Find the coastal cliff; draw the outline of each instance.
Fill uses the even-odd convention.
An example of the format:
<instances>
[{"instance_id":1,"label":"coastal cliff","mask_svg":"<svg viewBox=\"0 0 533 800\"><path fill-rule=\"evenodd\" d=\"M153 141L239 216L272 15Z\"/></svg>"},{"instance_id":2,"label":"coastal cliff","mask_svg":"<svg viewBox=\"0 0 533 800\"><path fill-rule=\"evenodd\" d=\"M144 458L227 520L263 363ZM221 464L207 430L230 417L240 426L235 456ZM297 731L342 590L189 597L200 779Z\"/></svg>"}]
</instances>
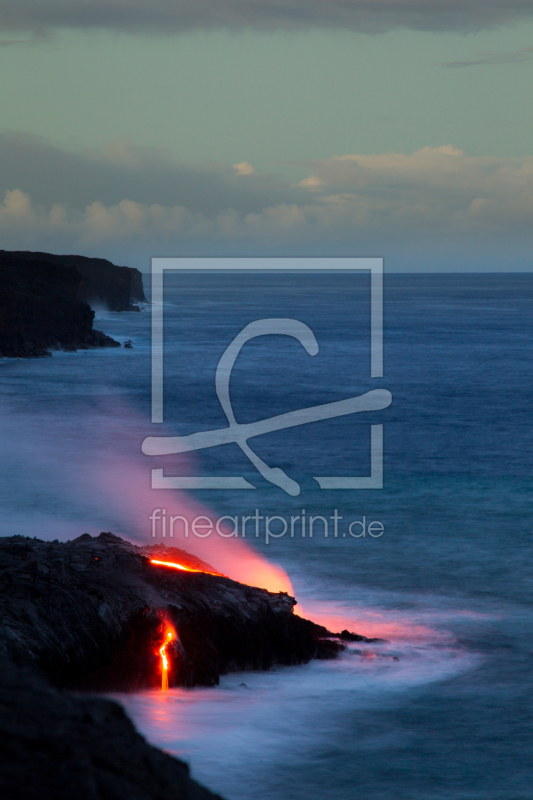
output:
<instances>
[{"instance_id":1,"label":"coastal cliff","mask_svg":"<svg viewBox=\"0 0 533 800\"><path fill-rule=\"evenodd\" d=\"M19 251L0 251L0 265L6 259L10 261L47 263L65 267L75 267L81 277L76 290L76 298L95 307L102 306L112 311L126 311L139 310L137 303L146 301L141 274L138 269L122 266L118 266L105 259L88 257L77 255L59 255L41 252Z\"/></svg>"},{"instance_id":2,"label":"coastal cliff","mask_svg":"<svg viewBox=\"0 0 533 800\"><path fill-rule=\"evenodd\" d=\"M235 582L217 572L215 568L185 551L162 545L136 547L109 532L95 537L85 534L70 542L50 542L19 536L0 538L0 795L7 800L41 800L44 796L60 800L222 800L190 778L187 764L149 745L136 730L118 703L84 694L80 691L131 690L162 687L161 646L170 627L174 636L166 650L169 686L216 685L223 673L305 663L314 658L335 658L344 648L342 641L376 641L345 631L337 635L292 613L296 600L284 593L274 593ZM180 563L184 570L153 561Z\"/></svg>"},{"instance_id":3,"label":"coastal cliff","mask_svg":"<svg viewBox=\"0 0 533 800\"><path fill-rule=\"evenodd\" d=\"M47 542L21 537L0 539L0 609L4 623L0 633L0 650L16 664L32 666L58 685L97 690L137 690L161 685L160 650L166 625L171 625L177 635L169 651L169 686L217 685L220 675L236 670L267 669L275 666L302 664L314 658L333 658L343 649L343 645L328 638L330 632L292 613L296 601L285 593L273 594L265 590L241 584L217 574L179 570L151 563L154 553L136 547L108 532L94 538L87 534L67 543ZM154 556L161 559L160 549Z\"/></svg>"},{"instance_id":4,"label":"coastal cliff","mask_svg":"<svg viewBox=\"0 0 533 800\"><path fill-rule=\"evenodd\" d=\"M0 795L7 800L41 800L44 796L60 800L204 800L222 800L190 778L187 764L149 745L136 730L118 703L82 694L80 690L135 690L162 686L161 646L169 626L176 635L167 649L169 686L217 685L221 673L304 663L313 658L334 658L344 647L324 628L293 614L294 598L241 584L218 573L214 567L179 549L159 546L137 547L108 532L94 538L85 534L70 542L47 542L20 536L0 538ZM178 559L186 567L185 571L152 562Z\"/></svg>"},{"instance_id":5,"label":"coastal cliff","mask_svg":"<svg viewBox=\"0 0 533 800\"><path fill-rule=\"evenodd\" d=\"M134 800L223 800L190 778L188 764L152 746L138 733L120 705L107 699L76 695L59 690L42 676L27 668L17 666L0 655L0 796L5 800Z\"/></svg>"},{"instance_id":6,"label":"coastal cliff","mask_svg":"<svg viewBox=\"0 0 533 800\"><path fill-rule=\"evenodd\" d=\"M20 260L5 254L0 257L0 357L29 357L49 355L49 348L69 350L91 347L119 347L119 343L102 333L93 329L94 312L87 303L77 297L82 278L76 267L59 265L41 261Z\"/></svg>"}]
</instances>

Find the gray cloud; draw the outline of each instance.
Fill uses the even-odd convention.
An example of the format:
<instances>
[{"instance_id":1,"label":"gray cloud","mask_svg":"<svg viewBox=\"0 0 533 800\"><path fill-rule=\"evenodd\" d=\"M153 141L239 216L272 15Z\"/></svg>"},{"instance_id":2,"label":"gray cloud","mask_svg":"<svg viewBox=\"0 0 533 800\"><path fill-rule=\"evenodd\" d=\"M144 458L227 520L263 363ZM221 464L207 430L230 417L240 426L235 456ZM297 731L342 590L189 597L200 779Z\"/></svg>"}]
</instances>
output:
<instances>
[{"instance_id":1,"label":"gray cloud","mask_svg":"<svg viewBox=\"0 0 533 800\"><path fill-rule=\"evenodd\" d=\"M111 207L124 199L149 205L156 204L167 207L185 206L193 213L200 212L211 215L229 208L239 212L259 211L267 205L275 205L281 202L302 202L307 192L302 188L296 187L291 189L278 178L251 173L241 164L235 166L204 163L193 167L177 162L163 149L139 147L127 142L118 142L101 151L67 152L37 136L14 132L5 132L0 135L0 191L4 192L16 188L29 195L34 202L44 205L65 203L73 207L85 207L96 201Z\"/></svg>"},{"instance_id":2,"label":"gray cloud","mask_svg":"<svg viewBox=\"0 0 533 800\"><path fill-rule=\"evenodd\" d=\"M197 29L220 29L299 30L315 28L339 28L370 33L378 33L397 28L433 31L440 30L472 31L521 21L533 15L533 0L151 0L16 0L0 0L0 29L38 31L66 28L83 29L98 28L135 33L173 33Z\"/></svg>"},{"instance_id":3,"label":"gray cloud","mask_svg":"<svg viewBox=\"0 0 533 800\"><path fill-rule=\"evenodd\" d=\"M412 154L349 155L299 164L305 177L296 185L268 175L256 174L252 165L178 164L166 152L122 143L94 152L67 153L36 137L10 133L0 136L0 235L7 249L46 249L62 252L132 252L159 255L188 251L208 253L270 251L275 247L287 253L309 248L357 247L360 254L364 242L378 243L378 252L384 242L419 242L435 238L445 242L462 239L530 241L533 228L533 158L476 157L450 146L426 147Z\"/></svg>"},{"instance_id":4,"label":"gray cloud","mask_svg":"<svg viewBox=\"0 0 533 800\"><path fill-rule=\"evenodd\" d=\"M470 60L446 62L440 64L441 67L448 68L462 68L480 65L497 65L511 63L531 63L533 60L533 47L528 47L505 53L483 55L476 59Z\"/></svg>"},{"instance_id":5,"label":"gray cloud","mask_svg":"<svg viewBox=\"0 0 533 800\"><path fill-rule=\"evenodd\" d=\"M42 37L41 39L21 40L0 40L0 48L4 47L21 46L34 46L42 43L46 40Z\"/></svg>"}]
</instances>

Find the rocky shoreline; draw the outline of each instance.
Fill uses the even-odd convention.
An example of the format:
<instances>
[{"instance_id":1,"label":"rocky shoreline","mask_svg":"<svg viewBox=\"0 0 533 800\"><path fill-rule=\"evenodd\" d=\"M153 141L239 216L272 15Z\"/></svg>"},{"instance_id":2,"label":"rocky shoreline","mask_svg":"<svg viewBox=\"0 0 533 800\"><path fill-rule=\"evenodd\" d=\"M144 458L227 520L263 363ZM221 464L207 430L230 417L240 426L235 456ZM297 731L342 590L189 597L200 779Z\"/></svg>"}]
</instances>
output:
<instances>
[{"instance_id":1,"label":"rocky shoreline","mask_svg":"<svg viewBox=\"0 0 533 800\"><path fill-rule=\"evenodd\" d=\"M57 256L50 254L0 251L0 357L28 358L50 355L50 349L76 350L80 348L107 347L120 347L119 343L103 333L93 329L94 312L88 303L104 305L111 310L139 310L132 300L144 300L141 273L126 267L118 267L102 259L90 259L79 256Z\"/></svg>"},{"instance_id":2,"label":"rocky shoreline","mask_svg":"<svg viewBox=\"0 0 533 800\"><path fill-rule=\"evenodd\" d=\"M45 542L20 536L0 539L0 606L3 622L0 632L0 650L17 665L28 665L45 674L55 685L98 690L138 690L161 685L159 649L168 623L178 632L174 657L170 652L169 684L173 686L217 685L220 675L239 670L268 669L275 666L302 664L314 658L334 658L344 647L325 629L292 613L296 601L286 593L273 594L265 590L240 584L218 574L182 571L152 564L150 550L136 547L108 532L94 538L86 534L71 542Z\"/></svg>"},{"instance_id":3,"label":"rocky shoreline","mask_svg":"<svg viewBox=\"0 0 533 800\"><path fill-rule=\"evenodd\" d=\"M296 601L290 596L240 584L216 572L215 568L176 548L134 546L109 532L94 538L86 534L70 542L50 542L19 536L0 539L0 670L0 790L2 797L23 800L45 797L86 800L149 800L207 800L218 797L191 780L187 765L150 746L134 728L120 706L111 701L83 695L80 691L135 690L160 687L162 678L160 648L169 625L176 635L167 653L169 686L216 686L221 675L235 670L264 670L279 666L302 664L314 658L335 658L344 648L341 639L364 640L355 633L335 634L292 613ZM208 571L184 571L151 562L178 559L187 569Z\"/></svg>"},{"instance_id":4,"label":"rocky shoreline","mask_svg":"<svg viewBox=\"0 0 533 800\"><path fill-rule=\"evenodd\" d=\"M23 264L27 262L38 262L42 264L51 264L61 267L74 267L81 277L76 292L76 298L92 307L103 306L112 311L139 311L138 303L146 302L141 272L135 268L116 265L106 259L74 255L60 255L37 251L8 251L0 250L0 265L6 260Z\"/></svg>"},{"instance_id":5,"label":"rocky shoreline","mask_svg":"<svg viewBox=\"0 0 533 800\"><path fill-rule=\"evenodd\" d=\"M18 667L0 654L0 796L5 800L223 800L190 778L188 764L150 745L137 731L119 704L103 698L76 695L56 688L40 674L26 667Z\"/></svg>"}]
</instances>

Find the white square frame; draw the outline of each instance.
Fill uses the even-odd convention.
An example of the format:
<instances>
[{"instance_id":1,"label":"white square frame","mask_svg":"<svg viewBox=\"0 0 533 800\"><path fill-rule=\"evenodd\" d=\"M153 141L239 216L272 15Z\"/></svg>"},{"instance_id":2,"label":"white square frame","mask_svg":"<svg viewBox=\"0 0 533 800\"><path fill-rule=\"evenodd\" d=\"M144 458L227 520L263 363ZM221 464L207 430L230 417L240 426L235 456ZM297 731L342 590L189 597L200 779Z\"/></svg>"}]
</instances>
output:
<instances>
[{"instance_id":1,"label":"white square frame","mask_svg":"<svg viewBox=\"0 0 533 800\"><path fill-rule=\"evenodd\" d=\"M152 424L163 423L164 367L163 363L164 295L164 272L169 271L264 271L279 272L312 271L337 271L342 272L369 271L371 276L370 299L371 320L370 343L370 378L383 377L383 258L323 258L243 257L229 258L159 257L152 259L151 283L152 345ZM383 425L371 425L371 476L313 476L322 489L383 489ZM257 488L241 477L177 477L165 476L162 469L152 469L152 489L253 489Z\"/></svg>"}]
</instances>

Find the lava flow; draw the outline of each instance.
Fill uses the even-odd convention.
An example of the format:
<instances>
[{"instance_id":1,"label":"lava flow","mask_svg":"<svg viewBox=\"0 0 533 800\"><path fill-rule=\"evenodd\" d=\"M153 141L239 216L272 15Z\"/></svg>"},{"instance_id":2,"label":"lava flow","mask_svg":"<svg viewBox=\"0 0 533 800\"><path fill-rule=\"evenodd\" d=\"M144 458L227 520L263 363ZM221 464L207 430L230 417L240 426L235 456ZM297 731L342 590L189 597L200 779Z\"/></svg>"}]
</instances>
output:
<instances>
[{"instance_id":1,"label":"lava flow","mask_svg":"<svg viewBox=\"0 0 533 800\"><path fill-rule=\"evenodd\" d=\"M168 657L166 653L166 648L168 644L172 641L173 636L171 631L168 631L166 640L160 648L159 651L162 661L162 691L167 691L169 687L168 680Z\"/></svg>"},{"instance_id":2,"label":"lava flow","mask_svg":"<svg viewBox=\"0 0 533 800\"><path fill-rule=\"evenodd\" d=\"M170 562L153 559L151 559L150 562L152 564L165 566L185 571L207 574L214 575L218 573L212 573L201 570L196 569L182 565L176 562Z\"/></svg>"}]
</instances>

